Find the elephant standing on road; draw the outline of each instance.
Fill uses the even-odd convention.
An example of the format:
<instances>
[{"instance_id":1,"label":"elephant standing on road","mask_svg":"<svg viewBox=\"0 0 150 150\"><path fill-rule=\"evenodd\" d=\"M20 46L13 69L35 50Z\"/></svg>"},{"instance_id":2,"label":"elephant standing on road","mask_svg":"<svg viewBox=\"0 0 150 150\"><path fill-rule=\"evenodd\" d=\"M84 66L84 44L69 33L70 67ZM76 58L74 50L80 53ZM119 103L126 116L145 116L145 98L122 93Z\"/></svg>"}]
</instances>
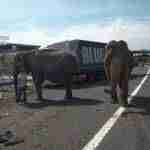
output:
<instances>
[{"instance_id":1,"label":"elephant standing on road","mask_svg":"<svg viewBox=\"0 0 150 150\"><path fill-rule=\"evenodd\" d=\"M107 46L106 49L106 53L104 63L105 70L107 79L111 81L112 99L112 103L116 103L118 102L117 91L117 86L118 86L120 90L120 94L121 98L120 101L121 105L125 106L127 105L128 87L129 71L129 64L131 60L131 56L130 58L129 53L128 47L126 42L122 41L116 42L118 41L110 41Z\"/></svg>"},{"instance_id":2,"label":"elephant standing on road","mask_svg":"<svg viewBox=\"0 0 150 150\"><path fill-rule=\"evenodd\" d=\"M22 67L27 73L31 73L36 90L37 94L39 100L42 100L42 83L46 80L48 80L54 82L63 82L65 87L66 91L65 97L68 99L72 97L72 78L74 74L78 74L79 72L79 63L77 59L76 55L74 55L70 52L68 52L56 50L50 51L52 50L44 50L38 51L39 50L35 51L29 52L24 52L20 53L15 56L14 69L15 89L17 88L17 74L21 71Z\"/></svg>"}]
</instances>

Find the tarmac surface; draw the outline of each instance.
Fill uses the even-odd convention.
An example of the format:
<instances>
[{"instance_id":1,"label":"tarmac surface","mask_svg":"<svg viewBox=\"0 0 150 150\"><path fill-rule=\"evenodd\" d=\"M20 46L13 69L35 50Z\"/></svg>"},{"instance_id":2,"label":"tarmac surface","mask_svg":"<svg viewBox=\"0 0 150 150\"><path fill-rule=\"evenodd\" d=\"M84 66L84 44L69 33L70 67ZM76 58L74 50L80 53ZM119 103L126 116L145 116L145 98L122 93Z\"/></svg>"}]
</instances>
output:
<instances>
[{"instance_id":1,"label":"tarmac surface","mask_svg":"<svg viewBox=\"0 0 150 150\"><path fill-rule=\"evenodd\" d=\"M93 137L96 134L119 107L119 105L115 104L110 104L110 95L104 92L104 89L109 87L106 81L102 81L95 83L85 83L81 85L73 85L73 92L74 100L67 100L67 101L63 99L64 93L64 89L61 87L57 87L49 89L44 89L44 94L45 102L37 102L35 99L35 95L28 96L28 103L23 105L19 105L14 102L14 99L9 99L7 103L3 103L0 107L0 114L8 114L5 116L0 118L0 128L3 130L9 129L14 132L20 137L23 138L25 142L7 147L0 143L0 150L70 150L82 150L83 148ZM150 144L150 97L150 76L148 78L138 93L133 99L130 106L124 112L99 145L96 150L143 150L149 150ZM134 69L132 78L129 82L129 95L140 83L140 82L145 75L148 69L148 65L144 67L138 67Z\"/></svg>"}]
</instances>

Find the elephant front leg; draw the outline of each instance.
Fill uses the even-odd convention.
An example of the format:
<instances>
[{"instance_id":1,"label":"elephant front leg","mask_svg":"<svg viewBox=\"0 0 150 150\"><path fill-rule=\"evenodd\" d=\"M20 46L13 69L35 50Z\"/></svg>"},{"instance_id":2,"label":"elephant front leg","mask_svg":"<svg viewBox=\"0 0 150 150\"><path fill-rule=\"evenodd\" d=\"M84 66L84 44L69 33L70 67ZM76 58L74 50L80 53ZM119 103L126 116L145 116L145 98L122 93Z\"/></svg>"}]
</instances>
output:
<instances>
[{"instance_id":1,"label":"elephant front leg","mask_svg":"<svg viewBox=\"0 0 150 150\"><path fill-rule=\"evenodd\" d=\"M66 91L65 96L66 99L71 99L72 97L72 75L68 74L70 75L65 76L65 77L64 83Z\"/></svg>"},{"instance_id":2,"label":"elephant front leg","mask_svg":"<svg viewBox=\"0 0 150 150\"><path fill-rule=\"evenodd\" d=\"M112 81L111 84L111 93L112 91L111 95L112 99L111 103L114 104L118 103L117 90L117 83L114 81Z\"/></svg>"},{"instance_id":3,"label":"elephant front leg","mask_svg":"<svg viewBox=\"0 0 150 150\"><path fill-rule=\"evenodd\" d=\"M37 98L39 100L43 100L42 91L41 84L36 86Z\"/></svg>"},{"instance_id":4,"label":"elephant front leg","mask_svg":"<svg viewBox=\"0 0 150 150\"><path fill-rule=\"evenodd\" d=\"M34 80L35 87L37 96L37 100L42 100L43 99L42 94L42 85L41 87L42 83L38 81L39 80L34 78L33 80Z\"/></svg>"},{"instance_id":5,"label":"elephant front leg","mask_svg":"<svg viewBox=\"0 0 150 150\"><path fill-rule=\"evenodd\" d=\"M128 73L129 75L128 68L123 69L126 71L122 74L122 78L120 82L120 83L119 87L120 85L120 92L121 90L120 94L121 100L121 105L126 106L128 105L128 98L127 100L128 96L128 82L129 78Z\"/></svg>"},{"instance_id":6,"label":"elephant front leg","mask_svg":"<svg viewBox=\"0 0 150 150\"><path fill-rule=\"evenodd\" d=\"M121 97L121 105L126 106L128 105L128 99L127 101L128 95L128 80L122 80L120 87L121 91L120 95Z\"/></svg>"}]
</instances>

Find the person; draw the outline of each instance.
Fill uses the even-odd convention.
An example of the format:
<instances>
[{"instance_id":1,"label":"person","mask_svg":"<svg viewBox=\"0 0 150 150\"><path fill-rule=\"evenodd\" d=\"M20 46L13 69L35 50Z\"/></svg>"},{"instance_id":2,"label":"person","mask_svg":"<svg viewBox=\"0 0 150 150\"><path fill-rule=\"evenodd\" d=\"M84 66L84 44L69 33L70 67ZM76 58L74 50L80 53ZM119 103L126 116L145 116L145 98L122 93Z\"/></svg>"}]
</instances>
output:
<instances>
[{"instance_id":1,"label":"person","mask_svg":"<svg viewBox=\"0 0 150 150\"><path fill-rule=\"evenodd\" d=\"M107 80L111 81L110 82L111 87L111 91L112 101L110 102L114 103L112 104L120 102L121 105L126 106L127 106L128 86L129 64L129 60L128 47L126 42L121 40L122 41L110 41L106 47L106 52L104 62L104 66ZM120 97L122 98L118 99L121 101L118 101L117 91L117 87L119 87L120 91Z\"/></svg>"},{"instance_id":2,"label":"person","mask_svg":"<svg viewBox=\"0 0 150 150\"><path fill-rule=\"evenodd\" d=\"M17 77L17 95L16 102L19 103L25 103L27 99L26 100L26 95L27 81L27 73L24 71L23 71L19 73Z\"/></svg>"}]
</instances>

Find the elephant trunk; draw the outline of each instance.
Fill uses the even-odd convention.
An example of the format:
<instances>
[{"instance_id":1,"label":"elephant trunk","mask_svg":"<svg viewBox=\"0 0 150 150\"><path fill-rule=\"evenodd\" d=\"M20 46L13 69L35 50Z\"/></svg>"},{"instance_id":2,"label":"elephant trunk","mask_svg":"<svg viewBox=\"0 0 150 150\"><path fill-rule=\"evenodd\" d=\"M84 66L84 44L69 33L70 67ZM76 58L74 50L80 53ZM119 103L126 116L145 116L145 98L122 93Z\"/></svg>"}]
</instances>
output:
<instances>
[{"instance_id":1,"label":"elephant trunk","mask_svg":"<svg viewBox=\"0 0 150 150\"><path fill-rule=\"evenodd\" d=\"M63 63L64 67L64 71L67 72L74 74L79 74L80 70L80 65L78 60L76 56L71 55L67 55L69 56L66 56L64 60L64 65Z\"/></svg>"}]
</instances>

